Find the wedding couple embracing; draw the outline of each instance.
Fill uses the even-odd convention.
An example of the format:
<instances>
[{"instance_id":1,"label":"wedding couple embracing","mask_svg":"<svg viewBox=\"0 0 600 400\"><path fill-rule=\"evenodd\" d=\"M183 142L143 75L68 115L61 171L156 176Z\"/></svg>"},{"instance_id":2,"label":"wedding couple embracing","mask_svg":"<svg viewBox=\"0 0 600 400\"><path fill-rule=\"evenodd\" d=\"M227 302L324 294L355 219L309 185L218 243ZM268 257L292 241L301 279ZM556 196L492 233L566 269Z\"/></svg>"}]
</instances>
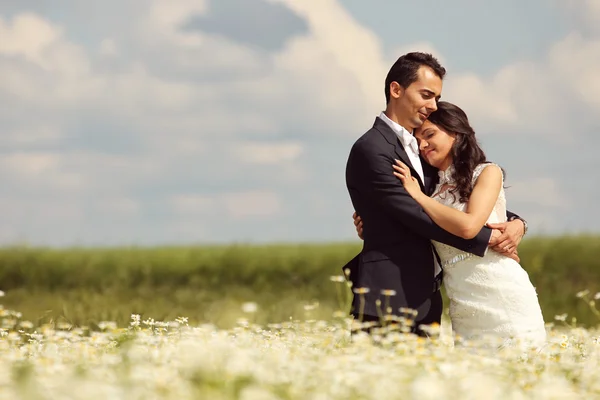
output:
<instances>
[{"instance_id":1,"label":"wedding couple embracing","mask_svg":"<svg viewBox=\"0 0 600 400\"><path fill-rule=\"evenodd\" d=\"M356 318L377 326L385 315L392 318L410 317L414 322L412 332L426 337L428 325L441 323L443 305L440 287L443 281L450 303L449 310L453 333L463 338L472 339L490 336L508 341L515 340L540 347L546 340L544 321L536 292L526 271L520 266L517 248L527 229L525 220L506 209L503 169L486 159L465 112L456 105L440 100L445 70L433 55L417 52L402 55L390 69L385 81L386 109L376 118L373 126L353 144L346 166L346 183L355 212L353 216L358 234L364 242L362 251L346 265L354 292L351 314ZM414 310L408 316L405 309Z\"/></svg>"}]
</instances>

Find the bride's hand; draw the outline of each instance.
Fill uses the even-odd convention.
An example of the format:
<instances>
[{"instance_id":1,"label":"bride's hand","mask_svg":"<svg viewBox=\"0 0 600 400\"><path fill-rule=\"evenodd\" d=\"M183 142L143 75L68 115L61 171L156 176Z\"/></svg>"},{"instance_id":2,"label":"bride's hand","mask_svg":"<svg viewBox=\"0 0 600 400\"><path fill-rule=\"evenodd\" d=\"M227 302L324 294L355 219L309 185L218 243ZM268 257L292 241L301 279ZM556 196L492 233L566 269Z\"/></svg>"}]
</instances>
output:
<instances>
[{"instance_id":1,"label":"bride's hand","mask_svg":"<svg viewBox=\"0 0 600 400\"><path fill-rule=\"evenodd\" d=\"M504 236L504 232L498 229L493 229L489 243L489 247L501 254L510 258L520 263L520 258L518 254L517 246L511 246L498 247L499 240L500 242Z\"/></svg>"},{"instance_id":2,"label":"bride's hand","mask_svg":"<svg viewBox=\"0 0 600 400\"><path fill-rule=\"evenodd\" d=\"M398 177L402 182L405 188L410 195L415 198L422 193L420 186L416 178L411 176L410 168L399 160L395 160L396 164L393 164L394 171L394 175Z\"/></svg>"}]
</instances>

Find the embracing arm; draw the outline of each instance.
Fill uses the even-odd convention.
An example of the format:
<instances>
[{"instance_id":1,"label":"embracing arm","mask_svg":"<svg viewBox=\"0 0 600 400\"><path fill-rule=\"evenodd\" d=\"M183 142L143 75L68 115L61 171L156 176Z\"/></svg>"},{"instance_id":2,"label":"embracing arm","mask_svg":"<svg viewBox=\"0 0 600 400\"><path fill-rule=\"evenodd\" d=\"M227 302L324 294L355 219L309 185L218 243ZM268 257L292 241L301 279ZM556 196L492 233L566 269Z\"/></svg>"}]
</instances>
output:
<instances>
[{"instance_id":1,"label":"embracing arm","mask_svg":"<svg viewBox=\"0 0 600 400\"><path fill-rule=\"evenodd\" d=\"M393 174L392 165L394 161L388 155L369 151L362 146L356 146L351 154L354 159L352 163L357 170L357 174L363 175L360 189L365 191L376 200L379 204L389 215L400 223L424 237L444 243L459 249L482 257L486 252L491 235L491 229L486 227L478 229L479 234L473 239L467 240L452 234L441 228L428 216L420 205L411 197L402 184Z\"/></svg>"},{"instance_id":2,"label":"embracing arm","mask_svg":"<svg viewBox=\"0 0 600 400\"><path fill-rule=\"evenodd\" d=\"M507 216L507 220L509 221L515 219L523 219L520 216L508 210L507 210L506 214Z\"/></svg>"},{"instance_id":3,"label":"embracing arm","mask_svg":"<svg viewBox=\"0 0 600 400\"><path fill-rule=\"evenodd\" d=\"M470 239L475 237L486 223L494 207L502 186L502 171L497 166L488 166L482 171L477 180L472 192L465 212L460 211L448 206L442 204L419 191L415 195L415 199L432 219L436 223L449 232L466 239Z\"/></svg>"},{"instance_id":4,"label":"embracing arm","mask_svg":"<svg viewBox=\"0 0 600 400\"><path fill-rule=\"evenodd\" d=\"M527 232L527 223L525 219L516 214L512 212L507 210L507 219L508 223L519 223L517 228L514 228L516 234L522 238Z\"/></svg>"}]
</instances>

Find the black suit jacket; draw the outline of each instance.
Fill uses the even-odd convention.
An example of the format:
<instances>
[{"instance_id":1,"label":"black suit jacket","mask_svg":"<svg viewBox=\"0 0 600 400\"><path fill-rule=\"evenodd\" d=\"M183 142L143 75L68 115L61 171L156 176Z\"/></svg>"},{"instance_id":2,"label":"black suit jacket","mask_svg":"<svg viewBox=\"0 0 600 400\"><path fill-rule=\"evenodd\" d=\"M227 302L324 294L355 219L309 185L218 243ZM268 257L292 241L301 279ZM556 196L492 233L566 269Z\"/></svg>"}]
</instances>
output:
<instances>
[{"instance_id":1,"label":"black suit jacket","mask_svg":"<svg viewBox=\"0 0 600 400\"><path fill-rule=\"evenodd\" d=\"M423 313L433 293L434 277L434 253L432 239L479 256L484 256L492 231L484 226L476 238L467 240L449 233L434 223L421 207L405 190L401 181L393 175L392 165L396 157L411 168L411 174L418 179L422 190L430 195L438 181L437 169L422 161L425 182L421 181L396 134L382 119L376 118L374 126L355 142L350 152L346 168L346 182L353 206L363 221L363 251L342 268L349 268L353 288L368 288L369 292L364 295L363 314L377 317L381 312L386 313L386 301L395 315L401 315L399 307L408 307ZM358 314L361 308L361 296L354 294L351 313ZM386 299L380 292L385 289L395 290L396 294ZM378 311L376 303L378 298L382 301Z\"/></svg>"}]
</instances>

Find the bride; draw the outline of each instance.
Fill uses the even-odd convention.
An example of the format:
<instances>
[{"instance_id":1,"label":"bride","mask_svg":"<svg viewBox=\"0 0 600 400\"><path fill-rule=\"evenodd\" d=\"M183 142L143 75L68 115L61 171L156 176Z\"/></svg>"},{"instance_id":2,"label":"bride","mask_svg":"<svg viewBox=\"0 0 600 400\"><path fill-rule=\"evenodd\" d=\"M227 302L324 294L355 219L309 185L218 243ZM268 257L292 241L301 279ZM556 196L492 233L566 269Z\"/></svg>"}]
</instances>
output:
<instances>
[{"instance_id":1,"label":"bride","mask_svg":"<svg viewBox=\"0 0 600 400\"><path fill-rule=\"evenodd\" d=\"M422 207L435 223L449 232L467 239L475 237L485 223L498 223L506 221L506 203L503 171L498 165L486 161L486 156L478 144L473 130L464 111L451 103L439 101L437 110L414 133L418 141L421 155L428 163L438 169L439 181L433 195L429 197L421 191L418 181L412 176L408 167L397 159L394 173L402 182L406 190ZM485 336L492 336L526 342L536 346L542 345L546 338L544 322L536 292L527 273L516 261L489 248L483 259L439 242L432 241L441 259L444 272L443 282L450 301L449 309L453 332L459 336L467 339Z\"/></svg>"}]
</instances>

